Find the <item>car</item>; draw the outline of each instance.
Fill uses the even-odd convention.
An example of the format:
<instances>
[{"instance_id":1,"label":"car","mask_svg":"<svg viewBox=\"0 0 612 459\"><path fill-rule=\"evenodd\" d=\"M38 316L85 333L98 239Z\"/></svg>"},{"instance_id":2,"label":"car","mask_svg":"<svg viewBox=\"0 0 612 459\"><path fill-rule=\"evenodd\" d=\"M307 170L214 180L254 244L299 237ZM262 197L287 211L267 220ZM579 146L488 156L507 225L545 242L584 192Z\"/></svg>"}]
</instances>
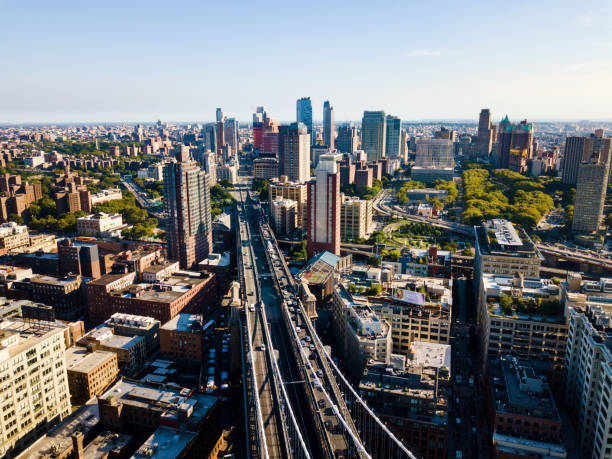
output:
<instances>
[{"instance_id":1,"label":"car","mask_svg":"<svg viewBox=\"0 0 612 459\"><path fill-rule=\"evenodd\" d=\"M312 344L311 343L309 347L310 351L315 351L315 346Z\"/></svg>"},{"instance_id":2,"label":"car","mask_svg":"<svg viewBox=\"0 0 612 459\"><path fill-rule=\"evenodd\" d=\"M323 375L324 375L322 370L321 369L317 370L317 373L316 373L318 377L323 377Z\"/></svg>"},{"instance_id":3,"label":"car","mask_svg":"<svg viewBox=\"0 0 612 459\"><path fill-rule=\"evenodd\" d=\"M303 340L301 340L300 343L302 347L305 347L306 346L306 342Z\"/></svg>"},{"instance_id":4,"label":"car","mask_svg":"<svg viewBox=\"0 0 612 459\"><path fill-rule=\"evenodd\" d=\"M325 399L319 399L317 403L319 408L321 408L319 409L325 408L326 404L326 403Z\"/></svg>"},{"instance_id":5,"label":"car","mask_svg":"<svg viewBox=\"0 0 612 459\"><path fill-rule=\"evenodd\" d=\"M333 425L331 421L327 420L324 424L327 429L327 430L331 431L333 429Z\"/></svg>"},{"instance_id":6,"label":"car","mask_svg":"<svg viewBox=\"0 0 612 459\"><path fill-rule=\"evenodd\" d=\"M311 342L311 340L310 336L306 336L305 339L307 342Z\"/></svg>"},{"instance_id":7,"label":"car","mask_svg":"<svg viewBox=\"0 0 612 459\"><path fill-rule=\"evenodd\" d=\"M265 349L266 349L264 344L259 344L261 345L258 345L257 349L260 351L265 351Z\"/></svg>"},{"instance_id":8,"label":"car","mask_svg":"<svg viewBox=\"0 0 612 459\"><path fill-rule=\"evenodd\" d=\"M255 305L253 304L252 303L249 307L249 309L251 312L255 312Z\"/></svg>"}]
</instances>

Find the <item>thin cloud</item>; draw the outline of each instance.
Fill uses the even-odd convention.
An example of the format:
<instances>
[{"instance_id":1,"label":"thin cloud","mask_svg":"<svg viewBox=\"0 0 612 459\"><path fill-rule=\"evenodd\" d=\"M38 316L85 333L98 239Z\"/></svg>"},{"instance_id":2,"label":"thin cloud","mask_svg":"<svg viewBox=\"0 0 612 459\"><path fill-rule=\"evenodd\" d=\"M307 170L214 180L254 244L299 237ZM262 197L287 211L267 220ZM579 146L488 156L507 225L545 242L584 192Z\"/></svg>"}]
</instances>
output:
<instances>
[{"instance_id":1,"label":"thin cloud","mask_svg":"<svg viewBox=\"0 0 612 459\"><path fill-rule=\"evenodd\" d=\"M408 57L437 57L441 55L441 53L439 50L421 49L416 49L418 50L413 50L409 51L406 55Z\"/></svg>"},{"instance_id":2,"label":"thin cloud","mask_svg":"<svg viewBox=\"0 0 612 459\"><path fill-rule=\"evenodd\" d=\"M607 8L602 8L588 11L583 13L578 16L578 24L585 27L595 27L604 25L608 26L612 18L612 8L606 7Z\"/></svg>"}]
</instances>

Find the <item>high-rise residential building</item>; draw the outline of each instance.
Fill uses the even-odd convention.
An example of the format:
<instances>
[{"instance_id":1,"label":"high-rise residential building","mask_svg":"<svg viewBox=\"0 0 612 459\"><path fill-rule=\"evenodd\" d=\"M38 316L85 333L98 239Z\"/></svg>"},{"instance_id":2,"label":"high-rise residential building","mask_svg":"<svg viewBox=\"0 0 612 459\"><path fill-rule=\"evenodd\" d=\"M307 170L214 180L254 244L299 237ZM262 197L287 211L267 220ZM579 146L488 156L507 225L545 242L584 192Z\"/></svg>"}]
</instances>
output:
<instances>
[{"instance_id":1,"label":"high-rise residential building","mask_svg":"<svg viewBox=\"0 0 612 459\"><path fill-rule=\"evenodd\" d=\"M55 322L35 321L31 322L16 318L11 318L3 322L0 332L0 387L2 395L2 415L0 419L0 457L14 457L13 452L18 452L38 438L55 423L62 420L71 413L70 397L65 359L65 339L66 327L57 326Z\"/></svg>"},{"instance_id":2,"label":"high-rise residential building","mask_svg":"<svg viewBox=\"0 0 612 459\"><path fill-rule=\"evenodd\" d=\"M401 126L401 122L400 118L392 115L387 115L386 120L386 136L385 155L388 157L395 158L400 157Z\"/></svg>"},{"instance_id":3,"label":"high-rise residential building","mask_svg":"<svg viewBox=\"0 0 612 459\"><path fill-rule=\"evenodd\" d=\"M364 111L362 121L361 144L362 149L366 152L368 161L375 161L385 157L386 147L386 119L384 111Z\"/></svg>"},{"instance_id":4,"label":"high-rise residential building","mask_svg":"<svg viewBox=\"0 0 612 459\"><path fill-rule=\"evenodd\" d=\"M296 107L296 119L297 123L302 123L306 126L308 135L310 135L311 141L314 145L316 138L313 133L313 127L312 106L311 102L310 97L304 97L297 100Z\"/></svg>"},{"instance_id":5,"label":"high-rise residential building","mask_svg":"<svg viewBox=\"0 0 612 459\"><path fill-rule=\"evenodd\" d=\"M482 109L479 116L479 122L476 140L476 156L487 158L491 153L493 141L493 133L491 119L491 114L489 109Z\"/></svg>"},{"instance_id":6,"label":"high-rise residential building","mask_svg":"<svg viewBox=\"0 0 612 459\"><path fill-rule=\"evenodd\" d=\"M175 161L166 162L164 166L164 198L167 215L167 246L169 259L179 261L181 269L189 269L208 256L212 249L211 209L210 204L209 178L207 173L199 167L197 163L190 158L188 147L180 146L177 152Z\"/></svg>"},{"instance_id":7,"label":"high-rise residential building","mask_svg":"<svg viewBox=\"0 0 612 459\"><path fill-rule=\"evenodd\" d=\"M297 204L297 226L301 228L305 228L307 218L305 214L307 209L307 184L291 182L287 181L284 175L279 182L279 180L271 180L269 184L269 201L271 202L278 199L285 199L295 201Z\"/></svg>"},{"instance_id":8,"label":"high-rise residential building","mask_svg":"<svg viewBox=\"0 0 612 459\"><path fill-rule=\"evenodd\" d=\"M305 124L300 122L287 125L280 126L278 136L279 157L280 175L286 175L289 180L295 182L304 183L310 179L310 136Z\"/></svg>"},{"instance_id":9,"label":"high-rise residential building","mask_svg":"<svg viewBox=\"0 0 612 459\"><path fill-rule=\"evenodd\" d=\"M336 143L336 147L339 152L346 153L353 153L358 150L359 144L359 139L357 127L351 123L344 125L340 126L338 130L338 137Z\"/></svg>"},{"instance_id":10,"label":"high-rise residential building","mask_svg":"<svg viewBox=\"0 0 612 459\"><path fill-rule=\"evenodd\" d=\"M601 224L609 177L610 161L610 155L606 158L599 152L595 150L590 158L579 165L576 192L574 212L572 223L572 231L576 233L592 233L597 232Z\"/></svg>"},{"instance_id":11,"label":"high-rise residential building","mask_svg":"<svg viewBox=\"0 0 612 459\"><path fill-rule=\"evenodd\" d=\"M308 182L307 193L307 247L308 259L317 254L326 250L340 256L340 213L341 209L340 194L340 175L337 161L341 160L341 155L335 154L321 155L315 174L315 180Z\"/></svg>"},{"instance_id":12,"label":"high-rise residential building","mask_svg":"<svg viewBox=\"0 0 612 459\"><path fill-rule=\"evenodd\" d=\"M612 154L612 138L603 136L603 130L598 130L596 134L592 134L588 137L582 136L571 136L566 138L565 150L563 161L562 182L567 184L576 185L578 178L578 172L579 166L582 162L587 161L596 153L600 155L601 162L606 162Z\"/></svg>"},{"instance_id":13,"label":"high-rise residential building","mask_svg":"<svg viewBox=\"0 0 612 459\"><path fill-rule=\"evenodd\" d=\"M356 198L349 197L343 199L341 206L341 221L340 226L341 238L347 240L353 240L364 239L371 233L372 227L372 200L363 200Z\"/></svg>"},{"instance_id":14,"label":"high-rise residential building","mask_svg":"<svg viewBox=\"0 0 612 459\"><path fill-rule=\"evenodd\" d=\"M612 322L612 312L608 304L597 303L581 308L568 307L569 327L565 360L565 401L572 415L584 457L602 459L612 457L612 404L610 400L610 393L612 386L612 330L610 326Z\"/></svg>"},{"instance_id":15,"label":"high-rise residential building","mask_svg":"<svg viewBox=\"0 0 612 459\"><path fill-rule=\"evenodd\" d=\"M270 201L270 210L274 226L275 234L282 236L292 233L296 229L298 210L297 202L289 199L278 199Z\"/></svg>"},{"instance_id":16,"label":"high-rise residential building","mask_svg":"<svg viewBox=\"0 0 612 459\"><path fill-rule=\"evenodd\" d=\"M201 154L201 161L204 171L208 174L209 178L209 185L214 186L217 182L217 155L215 151L206 151Z\"/></svg>"},{"instance_id":17,"label":"high-rise residential building","mask_svg":"<svg viewBox=\"0 0 612 459\"><path fill-rule=\"evenodd\" d=\"M216 111L216 122L218 123L223 121L224 117L223 113L222 108L217 108Z\"/></svg>"},{"instance_id":18,"label":"high-rise residential building","mask_svg":"<svg viewBox=\"0 0 612 459\"><path fill-rule=\"evenodd\" d=\"M409 153L408 146L409 137L406 130L402 129L401 133L400 144L400 156L403 162L406 163L408 162L408 157Z\"/></svg>"},{"instance_id":19,"label":"high-rise residential building","mask_svg":"<svg viewBox=\"0 0 612 459\"><path fill-rule=\"evenodd\" d=\"M526 173L528 166L528 161L533 157L533 149L534 129L532 124L524 120L517 124L510 123L507 116L500 122L500 131L498 134L498 142L497 163L499 167L522 173Z\"/></svg>"},{"instance_id":20,"label":"high-rise residential building","mask_svg":"<svg viewBox=\"0 0 612 459\"><path fill-rule=\"evenodd\" d=\"M329 101L325 101L323 107L323 137L324 143L329 149L333 150L335 147L335 130L334 109L331 105Z\"/></svg>"}]
</instances>

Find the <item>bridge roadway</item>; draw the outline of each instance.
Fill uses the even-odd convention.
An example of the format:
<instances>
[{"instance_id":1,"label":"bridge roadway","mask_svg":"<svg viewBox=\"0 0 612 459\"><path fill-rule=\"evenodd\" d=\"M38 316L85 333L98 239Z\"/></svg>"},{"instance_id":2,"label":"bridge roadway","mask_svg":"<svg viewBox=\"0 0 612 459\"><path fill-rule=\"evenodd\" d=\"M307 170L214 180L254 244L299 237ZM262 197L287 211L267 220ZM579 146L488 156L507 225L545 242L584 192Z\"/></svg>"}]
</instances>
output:
<instances>
[{"instance_id":1,"label":"bridge roadway","mask_svg":"<svg viewBox=\"0 0 612 459\"><path fill-rule=\"evenodd\" d=\"M243 269L244 293L246 300L246 308L248 332L248 337L251 341L251 358L253 362L254 376L260 405L255 409L260 411L265 435L265 444L264 448L268 453L262 457L276 458L287 457L283 453L283 441L279 429L281 424L276 396L273 385L271 365L272 350L266 348L263 332L262 317L259 307L259 290L256 285L256 263L251 244L251 238L246 213L239 212L239 234L242 265L239 269ZM242 192L239 192L237 197L241 197Z\"/></svg>"}]
</instances>

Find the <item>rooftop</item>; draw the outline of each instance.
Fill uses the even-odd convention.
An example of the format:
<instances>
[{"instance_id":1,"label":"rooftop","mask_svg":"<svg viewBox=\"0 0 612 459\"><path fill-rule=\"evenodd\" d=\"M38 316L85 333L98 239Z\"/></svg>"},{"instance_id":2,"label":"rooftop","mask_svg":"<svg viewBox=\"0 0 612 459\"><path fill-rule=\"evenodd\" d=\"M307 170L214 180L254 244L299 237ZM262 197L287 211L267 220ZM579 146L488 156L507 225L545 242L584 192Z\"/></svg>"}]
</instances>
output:
<instances>
[{"instance_id":1,"label":"rooftop","mask_svg":"<svg viewBox=\"0 0 612 459\"><path fill-rule=\"evenodd\" d=\"M185 450L193 441L197 435L197 433L184 430L179 430L164 426L160 426L145 442L136 452L132 457L133 459L148 458L164 458L179 457L181 452Z\"/></svg>"},{"instance_id":2,"label":"rooftop","mask_svg":"<svg viewBox=\"0 0 612 459\"><path fill-rule=\"evenodd\" d=\"M200 285L208 280L209 276L199 272L177 271L165 280L152 284L134 284L122 289L112 291L111 294L115 296L120 296L126 298L132 298L147 301L154 301L164 303L170 303L176 300L196 286Z\"/></svg>"},{"instance_id":3,"label":"rooftop","mask_svg":"<svg viewBox=\"0 0 612 459\"><path fill-rule=\"evenodd\" d=\"M442 368L442 367L451 368L451 345L427 342L415 341L411 343L412 356L411 363L415 365L421 365L425 367Z\"/></svg>"},{"instance_id":4,"label":"rooftop","mask_svg":"<svg viewBox=\"0 0 612 459\"><path fill-rule=\"evenodd\" d=\"M172 319L163 325L161 328L165 330L169 330L181 332L199 333L202 328L203 323L202 320L202 316L197 314L192 314L182 313L177 315Z\"/></svg>"},{"instance_id":5,"label":"rooftop","mask_svg":"<svg viewBox=\"0 0 612 459\"><path fill-rule=\"evenodd\" d=\"M80 281L80 277L74 276L61 276L63 277L56 276L40 275L36 275L31 278L31 283L45 284L52 285L62 285L62 286L76 282Z\"/></svg>"},{"instance_id":6,"label":"rooftop","mask_svg":"<svg viewBox=\"0 0 612 459\"><path fill-rule=\"evenodd\" d=\"M53 457L53 451L63 452L72 445L71 435L77 431L79 431L85 434L96 427L100 419L97 398L93 398L84 405L40 438L31 446L18 456L18 459L40 459Z\"/></svg>"},{"instance_id":7,"label":"rooftop","mask_svg":"<svg viewBox=\"0 0 612 459\"><path fill-rule=\"evenodd\" d=\"M83 455L84 459L105 459L112 456L112 451L116 450L120 450L126 447L132 441L133 436L126 434L108 431L104 431L99 435L84 448Z\"/></svg>"},{"instance_id":8,"label":"rooftop","mask_svg":"<svg viewBox=\"0 0 612 459\"><path fill-rule=\"evenodd\" d=\"M517 257L530 258L536 256L540 256L535 247L532 241L524 230L508 221L503 219L494 219L485 222L483 225L475 227L477 243L481 253L485 255L513 256Z\"/></svg>"},{"instance_id":9,"label":"rooftop","mask_svg":"<svg viewBox=\"0 0 612 459\"><path fill-rule=\"evenodd\" d=\"M546 379L537 372L533 362L510 356L504 356L489 360L493 398L496 411L546 419L560 422L560 418Z\"/></svg>"},{"instance_id":10,"label":"rooftop","mask_svg":"<svg viewBox=\"0 0 612 459\"><path fill-rule=\"evenodd\" d=\"M66 350L66 362L67 370L84 373L88 373L97 367L102 363L114 357L115 353L104 351L95 351L90 354L86 348L78 347L72 347Z\"/></svg>"},{"instance_id":11,"label":"rooftop","mask_svg":"<svg viewBox=\"0 0 612 459\"><path fill-rule=\"evenodd\" d=\"M112 335L104 338L101 342L102 345L108 348L123 349L129 349L136 345L140 341L146 339L142 336L132 336L132 337L116 335Z\"/></svg>"},{"instance_id":12,"label":"rooftop","mask_svg":"<svg viewBox=\"0 0 612 459\"><path fill-rule=\"evenodd\" d=\"M179 422L179 414L186 416L192 424L198 424L203 420L217 401L217 397L206 395L172 384L160 384L122 379L99 398L108 401L113 399L118 402L146 409L160 411L162 418L170 422Z\"/></svg>"}]
</instances>

